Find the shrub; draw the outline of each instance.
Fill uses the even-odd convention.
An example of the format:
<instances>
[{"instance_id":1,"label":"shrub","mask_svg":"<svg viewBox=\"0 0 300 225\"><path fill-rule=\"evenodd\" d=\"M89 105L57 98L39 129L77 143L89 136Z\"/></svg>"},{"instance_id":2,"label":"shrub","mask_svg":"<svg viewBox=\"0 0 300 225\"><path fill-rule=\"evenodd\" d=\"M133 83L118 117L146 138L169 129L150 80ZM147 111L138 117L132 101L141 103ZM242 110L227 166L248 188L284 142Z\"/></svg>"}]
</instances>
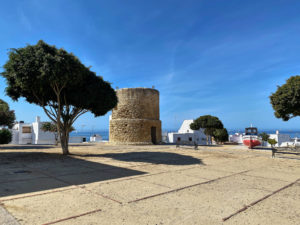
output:
<instances>
[{"instance_id":1,"label":"shrub","mask_svg":"<svg viewBox=\"0 0 300 225\"><path fill-rule=\"evenodd\" d=\"M6 129L2 129L1 131L0 129L0 144L7 144L11 142L12 138L12 134L10 130Z\"/></svg>"},{"instance_id":2,"label":"shrub","mask_svg":"<svg viewBox=\"0 0 300 225\"><path fill-rule=\"evenodd\" d=\"M268 142L271 146L273 149L273 146L277 144L277 141L274 139L268 139Z\"/></svg>"}]
</instances>

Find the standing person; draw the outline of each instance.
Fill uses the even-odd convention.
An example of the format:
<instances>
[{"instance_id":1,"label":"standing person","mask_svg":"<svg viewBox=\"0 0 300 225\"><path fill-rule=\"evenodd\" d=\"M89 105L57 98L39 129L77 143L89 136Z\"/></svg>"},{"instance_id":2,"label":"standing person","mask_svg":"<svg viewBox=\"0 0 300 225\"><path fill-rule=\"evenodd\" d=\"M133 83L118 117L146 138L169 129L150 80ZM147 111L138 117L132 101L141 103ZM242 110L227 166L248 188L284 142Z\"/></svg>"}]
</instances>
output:
<instances>
[{"instance_id":1,"label":"standing person","mask_svg":"<svg viewBox=\"0 0 300 225\"><path fill-rule=\"evenodd\" d=\"M272 148L272 158L275 158L275 154L277 150L274 148Z\"/></svg>"},{"instance_id":2,"label":"standing person","mask_svg":"<svg viewBox=\"0 0 300 225\"><path fill-rule=\"evenodd\" d=\"M274 139L268 139L268 142L271 146L272 154L272 158L275 158L275 154L277 150L273 147L277 144L277 141Z\"/></svg>"},{"instance_id":3,"label":"standing person","mask_svg":"<svg viewBox=\"0 0 300 225\"><path fill-rule=\"evenodd\" d=\"M179 140L177 138L176 144L176 148L179 148Z\"/></svg>"},{"instance_id":4,"label":"standing person","mask_svg":"<svg viewBox=\"0 0 300 225\"><path fill-rule=\"evenodd\" d=\"M194 149L197 150L198 150L198 144L195 140L194 142Z\"/></svg>"}]
</instances>

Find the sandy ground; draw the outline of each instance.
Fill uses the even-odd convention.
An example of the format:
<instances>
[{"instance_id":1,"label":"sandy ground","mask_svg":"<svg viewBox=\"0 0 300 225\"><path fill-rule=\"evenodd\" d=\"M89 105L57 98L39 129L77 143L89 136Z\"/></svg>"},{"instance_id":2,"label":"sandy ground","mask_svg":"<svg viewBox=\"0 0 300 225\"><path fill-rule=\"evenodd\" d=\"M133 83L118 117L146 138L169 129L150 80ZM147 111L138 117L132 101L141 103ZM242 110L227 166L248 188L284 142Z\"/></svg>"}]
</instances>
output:
<instances>
[{"instance_id":1,"label":"sandy ground","mask_svg":"<svg viewBox=\"0 0 300 225\"><path fill-rule=\"evenodd\" d=\"M0 146L0 224L67 224L71 225L94 224L230 224L300 224L300 155L294 154L279 154L272 160L270 151L260 150L249 150L242 146L203 146L196 150L191 147L183 146L179 148L170 145L142 146L116 146L105 144L80 144L71 146L70 150L73 154L69 156L61 156L61 149L50 146Z\"/></svg>"}]
</instances>

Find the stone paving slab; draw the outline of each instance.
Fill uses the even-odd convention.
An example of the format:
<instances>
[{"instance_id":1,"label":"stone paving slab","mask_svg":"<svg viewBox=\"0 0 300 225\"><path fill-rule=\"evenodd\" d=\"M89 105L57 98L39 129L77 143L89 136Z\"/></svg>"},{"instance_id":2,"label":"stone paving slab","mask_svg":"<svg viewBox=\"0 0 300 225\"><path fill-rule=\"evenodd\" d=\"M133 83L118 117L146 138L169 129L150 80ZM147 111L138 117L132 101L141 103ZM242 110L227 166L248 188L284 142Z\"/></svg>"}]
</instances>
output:
<instances>
[{"instance_id":1,"label":"stone paving slab","mask_svg":"<svg viewBox=\"0 0 300 225\"><path fill-rule=\"evenodd\" d=\"M266 168L262 170L260 169L255 169L250 171L244 174L249 175L251 175L266 178L275 179L279 180L288 181L288 182L296 180L298 177L299 179L300 174L291 173L290 172L288 176L286 176L287 172L275 171L272 169L270 168Z\"/></svg>"},{"instance_id":2,"label":"stone paving slab","mask_svg":"<svg viewBox=\"0 0 300 225\"><path fill-rule=\"evenodd\" d=\"M240 224L242 220L244 224L254 225L263 224L288 225L293 224L299 224L300 218L300 185L298 184L286 189L279 193L257 204L245 211L233 217L224 224Z\"/></svg>"},{"instance_id":3,"label":"stone paving slab","mask_svg":"<svg viewBox=\"0 0 300 225\"><path fill-rule=\"evenodd\" d=\"M43 177L41 178L24 180L22 181L18 181L7 183L0 183L0 197L10 196L27 193L32 193L45 190L50 190L54 188L66 187L66 183L63 182L52 178L47 177Z\"/></svg>"},{"instance_id":4,"label":"stone paving slab","mask_svg":"<svg viewBox=\"0 0 300 225\"><path fill-rule=\"evenodd\" d=\"M2 207L0 205L0 225L19 225L19 224L15 218L10 214Z\"/></svg>"},{"instance_id":5,"label":"stone paving slab","mask_svg":"<svg viewBox=\"0 0 300 225\"><path fill-rule=\"evenodd\" d=\"M271 179L267 178L248 176L246 174L248 173L243 173L239 174L234 174L232 175L216 181L209 184L203 185L202 188L205 188L209 190L213 190L223 192L225 192L233 190L239 191L245 189L250 188L267 191L268 192L272 192L290 183L286 181L284 181Z\"/></svg>"},{"instance_id":6,"label":"stone paving slab","mask_svg":"<svg viewBox=\"0 0 300 225\"><path fill-rule=\"evenodd\" d=\"M125 203L149 196L157 194L171 190L170 189L170 188L159 185L154 184L152 183L146 182L139 180L132 179L128 180L122 180L118 182L108 183L96 183L88 185L86 188L92 192L98 194L109 197L120 202Z\"/></svg>"},{"instance_id":7,"label":"stone paving slab","mask_svg":"<svg viewBox=\"0 0 300 225\"><path fill-rule=\"evenodd\" d=\"M115 202L94 194L88 191L81 188L77 188L77 189L62 191L61 192L49 193L46 195L32 196L34 197L13 200L9 201L5 201L3 204L6 209L13 215L17 218L22 219L21 223L24 224L32 224L30 225L48 223L54 221L65 218L95 210L101 210L105 208L109 208L119 204Z\"/></svg>"},{"instance_id":8,"label":"stone paving slab","mask_svg":"<svg viewBox=\"0 0 300 225\"><path fill-rule=\"evenodd\" d=\"M8 221L14 217L22 224L137 224L272 224L297 224L300 201L299 185L300 181L291 186L289 184L300 178L300 160L280 159L270 159L270 152L246 149L239 146L223 146L210 147L200 146L198 152L191 147L185 146L178 149L173 146L112 146L104 144L72 145L70 149L74 155L64 157L60 155L61 150L57 148L46 148L34 149L35 146L14 152L11 147L7 150L0 150L0 176L4 182L0 183L0 203L10 214L5 211L3 218ZM32 173L22 176L12 174L15 169L22 170L32 169ZM233 214L231 218L223 222L223 219ZM276 193L282 186L288 187ZM21 176L25 180L18 181Z\"/></svg>"},{"instance_id":9,"label":"stone paving slab","mask_svg":"<svg viewBox=\"0 0 300 225\"><path fill-rule=\"evenodd\" d=\"M47 177L47 176L38 172L33 171L29 169L27 169L23 167L18 167L20 168L13 168L7 169L0 171L0 183L7 183L16 181L20 180L35 179L40 178Z\"/></svg>"},{"instance_id":10,"label":"stone paving slab","mask_svg":"<svg viewBox=\"0 0 300 225\"><path fill-rule=\"evenodd\" d=\"M188 176L176 171L171 171L173 172L169 172L150 176L145 176L137 179L141 180L155 184L165 186L174 189L183 187L195 184L202 182L208 181L208 179L201 178L199 177L194 177Z\"/></svg>"},{"instance_id":11,"label":"stone paving slab","mask_svg":"<svg viewBox=\"0 0 300 225\"><path fill-rule=\"evenodd\" d=\"M229 172L218 170L218 168L209 168L205 166L201 166L203 167L198 167L180 171L178 171L178 175L180 176L184 176L184 175L193 177L197 177L207 179L214 179L230 175L231 174L233 174L233 172Z\"/></svg>"}]
</instances>

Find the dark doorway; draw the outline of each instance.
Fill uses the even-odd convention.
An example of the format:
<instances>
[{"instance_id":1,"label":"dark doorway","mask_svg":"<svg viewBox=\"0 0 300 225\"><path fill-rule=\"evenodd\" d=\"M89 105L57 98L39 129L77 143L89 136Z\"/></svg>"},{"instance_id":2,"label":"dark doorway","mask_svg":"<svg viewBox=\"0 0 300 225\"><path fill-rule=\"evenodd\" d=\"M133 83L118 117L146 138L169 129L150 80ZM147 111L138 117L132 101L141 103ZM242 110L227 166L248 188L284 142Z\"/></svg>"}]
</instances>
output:
<instances>
[{"instance_id":1,"label":"dark doorway","mask_svg":"<svg viewBox=\"0 0 300 225\"><path fill-rule=\"evenodd\" d=\"M156 144L156 127L151 127L151 140L153 144Z\"/></svg>"}]
</instances>

